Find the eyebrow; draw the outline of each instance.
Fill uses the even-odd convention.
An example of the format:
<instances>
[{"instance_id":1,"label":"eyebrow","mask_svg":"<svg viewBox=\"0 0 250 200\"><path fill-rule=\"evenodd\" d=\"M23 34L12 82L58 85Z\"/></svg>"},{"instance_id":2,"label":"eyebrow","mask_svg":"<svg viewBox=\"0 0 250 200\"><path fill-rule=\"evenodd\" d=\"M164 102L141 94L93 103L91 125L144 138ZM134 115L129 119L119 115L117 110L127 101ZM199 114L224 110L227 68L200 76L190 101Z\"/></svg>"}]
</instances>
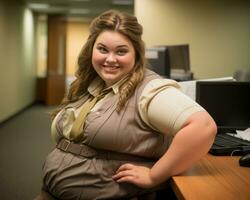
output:
<instances>
[{"instance_id":1,"label":"eyebrow","mask_svg":"<svg viewBox=\"0 0 250 200\"><path fill-rule=\"evenodd\" d=\"M128 48L130 47L127 45L119 45L115 48L125 48L123 47ZM101 45L102 46L107 47L107 46L101 43L97 43L97 45Z\"/></svg>"}]
</instances>

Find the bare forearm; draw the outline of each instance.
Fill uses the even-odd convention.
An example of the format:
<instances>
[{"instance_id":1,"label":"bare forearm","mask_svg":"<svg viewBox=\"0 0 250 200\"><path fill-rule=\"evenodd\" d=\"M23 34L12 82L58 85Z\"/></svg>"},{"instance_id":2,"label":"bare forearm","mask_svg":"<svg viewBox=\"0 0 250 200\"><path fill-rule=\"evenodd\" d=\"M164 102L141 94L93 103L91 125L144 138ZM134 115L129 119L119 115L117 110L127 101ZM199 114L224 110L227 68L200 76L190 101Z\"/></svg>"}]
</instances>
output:
<instances>
[{"instance_id":1,"label":"bare forearm","mask_svg":"<svg viewBox=\"0 0 250 200\"><path fill-rule=\"evenodd\" d=\"M209 123L205 125L201 123L191 123L185 126L177 133L172 142L168 150L155 164L150 171L150 175L155 185L156 184L161 183L170 177L177 174L181 173L192 165L198 160L205 154L207 153L213 142L216 130L215 126L211 120ZM203 117L203 116L199 114L195 117Z\"/></svg>"}]
</instances>

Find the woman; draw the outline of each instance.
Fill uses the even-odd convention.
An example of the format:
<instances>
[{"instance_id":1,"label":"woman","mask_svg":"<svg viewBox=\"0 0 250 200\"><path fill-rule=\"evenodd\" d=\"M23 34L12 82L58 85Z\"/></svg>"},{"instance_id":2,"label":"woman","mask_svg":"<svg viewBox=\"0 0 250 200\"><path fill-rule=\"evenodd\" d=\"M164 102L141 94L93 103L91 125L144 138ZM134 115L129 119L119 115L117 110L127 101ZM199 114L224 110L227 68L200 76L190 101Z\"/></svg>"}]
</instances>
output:
<instances>
[{"instance_id":1,"label":"woman","mask_svg":"<svg viewBox=\"0 0 250 200\"><path fill-rule=\"evenodd\" d=\"M213 142L216 132L216 125L208 113L200 106L182 93L177 82L169 79L164 79L155 73L147 69L147 63L145 57L144 43L141 39L142 33L142 27L137 21L136 17L115 11L108 11L94 19L90 26L90 35L79 56L78 63L79 67L76 73L76 79L72 84L68 94L63 101L60 109L56 111L52 126L52 137L57 143L57 147L48 156L43 167L44 177L44 190L51 195L59 199L79 199L83 200L132 198L137 196L140 200L144 194L150 194L161 187L171 176L181 173L207 153ZM99 99L95 97L99 94Z\"/></svg>"}]
</instances>

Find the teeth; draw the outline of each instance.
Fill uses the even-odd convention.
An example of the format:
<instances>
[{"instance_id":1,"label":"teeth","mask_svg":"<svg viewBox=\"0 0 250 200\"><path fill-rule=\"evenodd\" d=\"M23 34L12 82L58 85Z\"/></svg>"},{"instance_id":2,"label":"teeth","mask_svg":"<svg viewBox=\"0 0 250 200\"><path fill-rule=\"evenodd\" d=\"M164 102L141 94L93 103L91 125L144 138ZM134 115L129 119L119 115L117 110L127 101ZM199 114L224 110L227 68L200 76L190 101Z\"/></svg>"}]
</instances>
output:
<instances>
[{"instance_id":1,"label":"teeth","mask_svg":"<svg viewBox=\"0 0 250 200\"><path fill-rule=\"evenodd\" d=\"M103 66L106 68L110 68L115 69L113 68L118 68L118 66Z\"/></svg>"}]
</instances>

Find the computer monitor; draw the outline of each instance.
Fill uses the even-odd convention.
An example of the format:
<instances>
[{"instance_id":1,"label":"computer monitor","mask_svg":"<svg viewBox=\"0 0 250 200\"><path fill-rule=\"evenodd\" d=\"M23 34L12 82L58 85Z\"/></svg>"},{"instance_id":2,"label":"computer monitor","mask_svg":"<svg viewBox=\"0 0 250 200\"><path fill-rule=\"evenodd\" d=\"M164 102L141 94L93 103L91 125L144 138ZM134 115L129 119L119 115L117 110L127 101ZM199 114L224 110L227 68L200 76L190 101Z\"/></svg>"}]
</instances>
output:
<instances>
[{"instance_id":1,"label":"computer monitor","mask_svg":"<svg viewBox=\"0 0 250 200\"><path fill-rule=\"evenodd\" d=\"M150 66L151 69L157 73L167 78L170 78L179 81L193 80L193 74L190 70L190 66L189 45L187 44L182 44L180 45L161 45L151 48L147 48L146 51L146 57L149 62Z\"/></svg>"},{"instance_id":2,"label":"computer monitor","mask_svg":"<svg viewBox=\"0 0 250 200\"><path fill-rule=\"evenodd\" d=\"M167 49L166 47L156 47L152 48L147 48L146 51L146 57L149 63L149 68L157 73L162 76L168 78L170 77L170 65L168 56Z\"/></svg>"},{"instance_id":3,"label":"computer monitor","mask_svg":"<svg viewBox=\"0 0 250 200\"><path fill-rule=\"evenodd\" d=\"M170 45L164 46L167 48L169 59L170 69L184 70L185 72L190 71L190 60L189 49L189 45L187 44L182 44L180 45Z\"/></svg>"},{"instance_id":4,"label":"computer monitor","mask_svg":"<svg viewBox=\"0 0 250 200\"><path fill-rule=\"evenodd\" d=\"M214 119L218 127L218 133L225 132L233 132L236 130L242 130L250 127L250 82L226 81L196 81L196 101L207 110Z\"/></svg>"}]
</instances>

